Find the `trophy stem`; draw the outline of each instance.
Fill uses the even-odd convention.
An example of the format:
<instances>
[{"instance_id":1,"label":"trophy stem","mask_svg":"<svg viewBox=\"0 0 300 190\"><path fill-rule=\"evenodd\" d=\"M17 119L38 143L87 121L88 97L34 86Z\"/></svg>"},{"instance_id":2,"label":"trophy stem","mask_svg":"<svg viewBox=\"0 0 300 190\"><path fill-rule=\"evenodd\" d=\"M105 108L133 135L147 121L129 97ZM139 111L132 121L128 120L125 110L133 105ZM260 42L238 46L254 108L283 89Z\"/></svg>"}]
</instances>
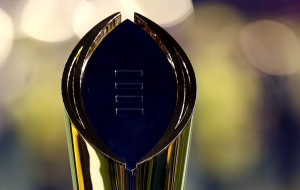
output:
<instances>
[{"instance_id":1,"label":"trophy stem","mask_svg":"<svg viewBox=\"0 0 300 190\"><path fill-rule=\"evenodd\" d=\"M127 170L127 186L128 190L136 190L136 172L135 172L136 170L135 169L131 171Z\"/></svg>"}]
</instances>

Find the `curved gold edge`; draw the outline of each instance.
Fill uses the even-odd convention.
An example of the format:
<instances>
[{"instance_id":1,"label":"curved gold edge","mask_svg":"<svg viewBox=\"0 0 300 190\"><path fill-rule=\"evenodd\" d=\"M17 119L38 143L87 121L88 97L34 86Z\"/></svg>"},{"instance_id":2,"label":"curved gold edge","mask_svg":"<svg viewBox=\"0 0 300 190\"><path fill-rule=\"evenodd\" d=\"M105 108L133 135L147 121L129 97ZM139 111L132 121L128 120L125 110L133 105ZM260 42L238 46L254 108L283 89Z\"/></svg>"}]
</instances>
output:
<instances>
[{"instance_id":1,"label":"curved gold edge","mask_svg":"<svg viewBox=\"0 0 300 190\"><path fill-rule=\"evenodd\" d=\"M99 23L88 32L79 42L73 50L71 54L68 59L63 72L62 79L62 96L64 105L68 116L74 125L77 131L92 145L100 152L104 155L113 160L121 164L126 165L118 157L113 154L95 134L95 133L91 127L87 127L89 123L86 118L83 107L80 94L81 92L81 79L84 73L84 68L87 61L95 49L105 36L111 31L119 24L121 23L121 13L115 13L105 19Z\"/></svg>"},{"instance_id":2,"label":"curved gold edge","mask_svg":"<svg viewBox=\"0 0 300 190\"><path fill-rule=\"evenodd\" d=\"M129 190L136 189L138 190L183 189L184 186L188 155L191 131L191 114L192 116L196 95L196 88L195 77L189 61L185 54L178 44L170 35L157 25L148 19L135 13L135 23L140 26L144 25L146 28L142 27L160 46L167 56L176 74L179 89L177 106L182 105L179 110L175 113L171 123L163 137L150 153L145 156L134 171L128 172L125 167L125 164L112 153L106 147L89 127L84 113L80 96L81 80L84 73L85 64L102 39L115 27L121 22L120 13L115 13L98 24L83 37L74 49L69 58L65 67L62 80L62 93L66 111L66 122L68 141L69 146L71 167L73 175L74 189L83 190L97 189L112 190Z\"/></svg>"},{"instance_id":3,"label":"curved gold edge","mask_svg":"<svg viewBox=\"0 0 300 190\"><path fill-rule=\"evenodd\" d=\"M97 150L79 134L76 128L66 113L66 124L68 145L70 156L70 161L72 176L73 186L74 190L90 190L94 189L113 190L125 190L127 183L127 179L125 166L114 161L101 153Z\"/></svg>"},{"instance_id":4,"label":"curved gold edge","mask_svg":"<svg viewBox=\"0 0 300 190\"><path fill-rule=\"evenodd\" d=\"M186 172L187 170L188 159L190 147L191 133L192 127L191 122L191 118L180 135L164 150L159 154L143 163L139 164L136 170L136 190L184 190Z\"/></svg>"},{"instance_id":5,"label":"curved gold edge","mask_svg":"<svg viewBox=\"0 0 300 190\"><path fill-rule=\"evenodd\" d=\"M67 114L66 115L66 122L68 141L73 181L75 190L90 190L94 189L113 190L176 190L183 189L184 185L189 151L191 131L191 118L183 131L173 143L165 150L155 157L142 164L140 164L134 172L128 172L125 167L110 159L98 151L79 134Z\"/></svg>"},{"instance_id":6,"label":"curved gold edge","mask_svg":"<svg viewBox=\"0 0 300 190\"><path fill-rule=\"evenodd\" d=\"M177 99L176 108L172 119L168 128L164 135L161 139L149 153L142 159L137 163L137 166L149 160L158 155L164 151L173 144L183 131L188 122L192 116L196 100L196 80L195 75L190 62L188 58L185 53L180 46L165 30L155 23L147 18L135 12L134 17L134 22L150 35L157 43L162 50L166 55L172 66L176 75L178 92Z\"/></svg>"}]
</instances>

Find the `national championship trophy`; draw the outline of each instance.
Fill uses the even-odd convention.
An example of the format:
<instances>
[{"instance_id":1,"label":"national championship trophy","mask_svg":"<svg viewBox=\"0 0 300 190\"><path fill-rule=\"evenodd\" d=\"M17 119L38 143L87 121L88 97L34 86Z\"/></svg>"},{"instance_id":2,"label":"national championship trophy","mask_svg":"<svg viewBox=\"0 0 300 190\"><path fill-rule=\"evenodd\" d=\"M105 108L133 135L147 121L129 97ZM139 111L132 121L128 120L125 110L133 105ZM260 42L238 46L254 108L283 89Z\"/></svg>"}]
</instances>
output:
<instances>
[{"instance_id":1,"label":"national championship trophy","mask_svg":"<svg viewBox=\"0 0 300 190\"><path fill-rule=\"evenodd\" d=\"M73 50L64 69L62 79L62 95L65 108L66 128L73 184L74 190L180 190L184 189L191 135L191 126L196 97L196 80L190 61L178 43L163 29L152 21L139 14L134 13L134 22L127 20L121 22L121 13L115 13L102 21L89 31L80 41Z\"/></svg>"}]
</instances>

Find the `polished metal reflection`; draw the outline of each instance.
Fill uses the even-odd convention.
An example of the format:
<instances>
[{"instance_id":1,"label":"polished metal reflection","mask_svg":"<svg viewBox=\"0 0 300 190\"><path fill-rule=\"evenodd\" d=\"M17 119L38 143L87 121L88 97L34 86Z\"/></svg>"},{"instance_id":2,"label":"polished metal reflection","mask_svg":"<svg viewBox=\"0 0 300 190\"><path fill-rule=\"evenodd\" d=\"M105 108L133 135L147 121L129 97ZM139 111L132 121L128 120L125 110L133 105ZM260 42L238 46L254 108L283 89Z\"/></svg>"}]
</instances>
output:
<instances>
[{"instance_id":1,"label":"polished metal reflection","mask_svg":"<svg viewBox=\"0 0 300 190\"><path fill-rule=\"evenodd\" d=\"M185 178L190 144L192 116L196 97L196 85L194 73L190 63L185 53L172 37L160 27L150 20L136 13L135 16L135 23L148 33L164 52L173 68L176 76L177 84L177 97L176 110L168 128L164 135L151 151L142 159L137 164L135 169L131 171L126 170L126 164L112 153L93 132L85 115L80 94L82 77L84 73L85 67L90 57L103 38L121 22L121 13L115 13L98 24L84 36L74 49L67 62L64 71L62 79L62 94L66 112L66 124L72 174L74 189L83 190L158 190L162 189L167 190L175 190L184 189Z\"/></svg>"}]
</instances>

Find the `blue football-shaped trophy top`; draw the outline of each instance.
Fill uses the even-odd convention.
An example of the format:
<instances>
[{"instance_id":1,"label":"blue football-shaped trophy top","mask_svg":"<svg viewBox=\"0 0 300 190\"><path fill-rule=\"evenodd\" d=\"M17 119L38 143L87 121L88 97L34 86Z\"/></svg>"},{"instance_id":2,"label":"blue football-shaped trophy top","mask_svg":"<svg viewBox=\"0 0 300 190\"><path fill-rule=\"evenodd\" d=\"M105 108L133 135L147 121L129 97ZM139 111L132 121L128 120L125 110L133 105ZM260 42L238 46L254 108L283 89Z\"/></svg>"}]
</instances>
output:
<instances>
[{"instance_id":1,"label":"blue football-shaped trophy top","mask_svg":"<svg viewBox=\"0 0 300 190\"><path fill-rule=\"evenodd\" d=\"M175 74L171 65L164 53L158 45L146 32L129 20L125 20L108 34L99 45L93 53L86 66L82 82L81 93L85 113L91 126L97 135L108 148L117 156L126 163L127 169L131 170L135 168L137 162L145 156L158 142L162 137L168 127L173 116L177 98L177 84Z\"/></svg>"}]
</instances>

